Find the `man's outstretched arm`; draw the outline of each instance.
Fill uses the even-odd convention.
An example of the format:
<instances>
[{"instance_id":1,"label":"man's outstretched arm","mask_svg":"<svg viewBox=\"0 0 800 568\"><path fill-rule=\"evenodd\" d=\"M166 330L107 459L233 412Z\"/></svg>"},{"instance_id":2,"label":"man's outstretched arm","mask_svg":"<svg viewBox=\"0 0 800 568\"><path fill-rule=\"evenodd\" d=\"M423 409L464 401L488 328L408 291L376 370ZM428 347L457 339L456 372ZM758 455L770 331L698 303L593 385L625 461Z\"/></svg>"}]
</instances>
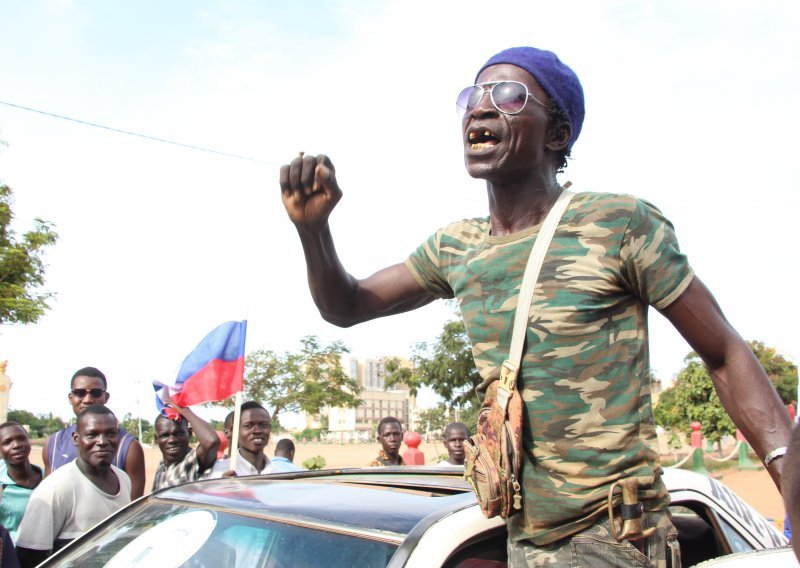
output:
<instances>
[{"instance_id":1,"label":"man's outstretched arm","mask_svg":"<svg viewBox=\"0 0 800 568\"><path fill-rule=\"evenodd\" d=\"M762 461L770 451L788 445L792 425L789 416L776 390L746 342L742 339L725 318L711 293L696 276L685 292L673 303L662 311L706 364L722 404ZM782 459L775 459L767 469L780 490L781 486Z\"/></svg>"},{"instance_id":2,"label":"man's outstretched arm","mask_svg":"<svg viewBox=\"0 0 800 568\"><path fill-rule=\"evenodd\" d=\"M335 170L328 156L300 156L280 169L280 181L283 203L300 236L307 264L309 288L315 303L326 321L344 327L379 317L411 310L431 302L435 298L417 283L403 264L396 264L379 271L366 279L359 280L348 273L342 265L337 254L328 222L329 217L342 195L335 176Z\"/></svg>"}]
</instances>

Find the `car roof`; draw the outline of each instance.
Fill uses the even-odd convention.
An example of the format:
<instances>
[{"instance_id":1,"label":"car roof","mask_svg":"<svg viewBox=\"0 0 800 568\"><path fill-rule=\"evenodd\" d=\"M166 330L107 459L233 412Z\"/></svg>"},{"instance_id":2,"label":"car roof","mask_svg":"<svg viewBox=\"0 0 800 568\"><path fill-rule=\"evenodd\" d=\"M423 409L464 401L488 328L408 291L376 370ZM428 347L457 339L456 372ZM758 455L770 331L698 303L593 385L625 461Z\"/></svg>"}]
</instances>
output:
<instances>
[{"instance_id":1,"label":"car roof","mask_svg":"<svg viewBox=\"0 0 800 568\"><path fill-rule=\"evenodd\" d=\"M190 507L208 507L250 516L323 528L363 531L363 536L400 542L425 520L425 526L457 511L478 505L471 487L463 477L462 471L449 468L403 466L306 471L199 481L155 492L145 499L180 503ZM667 468L662 479L672 495L702 495L740 521L762 546L769 547L785 543L785 538L763 517L726 487L712 478L682 469Z\"/></svg>"},{"instance_id":2,"label":"car roof","mask_svg":"<svg viewBox=\"0 0 800 568\"><path fill-rule=\"evenodd\" d=\"M406 535L422 520L429 516L440 517L475 504L475 498L470 486L461 476L461 472L437 468L384 467L380 468L329 470L207 480L166 489L152 494L150 499L185 503L191 506L215 508L265 518L329 523L373 531Z\"/></svg>"}]
</instances>

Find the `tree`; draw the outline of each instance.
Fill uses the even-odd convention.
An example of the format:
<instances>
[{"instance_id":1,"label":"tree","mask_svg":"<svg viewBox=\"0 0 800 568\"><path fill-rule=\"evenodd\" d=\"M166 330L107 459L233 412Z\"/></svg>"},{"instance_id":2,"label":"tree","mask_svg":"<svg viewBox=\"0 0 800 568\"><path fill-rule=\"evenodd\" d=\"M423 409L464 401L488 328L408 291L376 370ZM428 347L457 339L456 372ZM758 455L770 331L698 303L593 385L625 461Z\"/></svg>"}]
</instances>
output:
<instances>
[{"instance_id":1,"label":"tree","mask_svg":"<svg viewBox=\"0 0 800 568\"><path fill-rule=\"evenodd\" d=\"M419 422L421 429L428 433L443 430L447 425L450 422L447 410L444 406L439 406L421 411L419 415Z\"/></svg>"},{"instance_id":2,"label":"tree","mask_svg":"<svg viewBox=\"0 0 800 568\"><path fill-rule=\"evenodd\" d=\"M777 353L775 348L765 346L764 342L754 341L747 342L751 348L775 387L784 404L796 404L798 391L798 370L797 366L789 361L782 355Z\"/></svg>"},{"instance_id":3,"label":"tree","mask_svg":"<svg viewBox=\"0 0 800 568\"><path fill-rule=\"evenodd\" d=\"M126 413L119 423L119 426L131 434L138 437L139 433L139 419L130 413ZM155 426L145 419L141 419L142 438L139 442L150 444L154 443L155 439Z\"/></svg>"},{"instance_id":4,"label":"tree","mask_svg":"<svg viewBox=\"0 0 800 568\"><path fill-rule=\"evenodd\" d=\"M736 428L721 403L706 368L696 355L692 353L686 359L688 364L679 374L673 387L663 392L654 411L656 423L683 433L688 437L691 433L691 423L698 420L701 424L703 436L711 442L718 442L725 434L734 434Z\"/></svg>"},{"instance_id":5,"label":"tree","mask_svg":"<svg viewBox=\"0 0 800 568\"><path fill-rule=\"evenodd\" d=\"M691 352L685 358L686 366L679 374L673 387L664 391L654 409L654 416L657 423L674 431L690 435L691 431L690 424L694 421L701 422L703 437L712 442L717 442L727 434L735 434L736 427L722 406L707 370L695 352ZM797 392L797 368L774 350L757 341L747 341L749 345L772 380L785 402L795 400Z\"/></svg>"},{"instance_id":6,"label":"tree","mask_svg":"<svg viewBox=\"0 0 800 568\"><path fill-rule=\"evenodd\" d=\"M52 297L51 293L37 291L44 283L44 264L42 258L45 248L55 243L58 238L51 224L38 218L34 219L34 228L23 235L21 240L17 241L10 225L14 217L12 210L13 195L10 187L2 183L0 187L0 324L13 323L27 324L36 322L49 307L47 300Z\"/></svg>"},{"instance_id":7,"label":"tree","mask_svg":"<svg viewBox=\"0 0 800 568\"><path fill-rule=\"evenodd\" d=\"M316 336L307 336L301 340L301 349L299 353L286 352L282 356L265 349L254 351L246 357L244 395L246 400L255 400L266 404L274 421L280 413L301 411L311 414L319 414L324 407L357 407L361 402L359 396L362 389L355 380L349 377L341 367L341 355L349 351L339 340L323 346ZM233 408L233 399L229 398L221 404Z\"/></svg>"},{"instance_id":8,"label":"tree","mask_svg":"<svg viewBox=\"0 0 800 568\"><path fill-rule=\"evenodd\" d=\"M466 409L481 405L475 393L475 388L481 383L482 379L476 368L469 340L462 319L447 321L442 332L433 344L419 343L414 347L412 358L413 368L402 367L397 359L387 359L385 367L387 372L386 383L387 387L402 383L409 387L411 394L415 396L421 386L428 386L442 398L447 409L457 408Z\"/></svg>"},{"instance_id":9,"label":"tree","mask_svg":"<svg viewBox=\"0 0 800 568\"><path fill-rule=\"evenodd\" d=\"M9 410L7 418L9 421L13 421L28 427L29 438L42 438L60 430L65 427L64 421L50 413L37 415L25 410Z\"/></svg>"}]
</instances>

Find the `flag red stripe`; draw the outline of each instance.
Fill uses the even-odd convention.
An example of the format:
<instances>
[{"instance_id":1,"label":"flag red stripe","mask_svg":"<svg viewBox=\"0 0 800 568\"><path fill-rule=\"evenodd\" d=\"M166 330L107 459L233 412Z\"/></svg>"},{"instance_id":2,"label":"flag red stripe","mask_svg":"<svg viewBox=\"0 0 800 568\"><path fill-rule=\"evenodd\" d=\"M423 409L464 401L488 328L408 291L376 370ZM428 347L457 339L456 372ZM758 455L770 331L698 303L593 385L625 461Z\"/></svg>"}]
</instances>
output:
<instances>
[{"instance_id":1,"label":"flag red stripe","mask_svg":"<svg viewBox=\"0 0 800 568\"><path fill-rule=\"evenodd\" d=\"M217 359L212 360L186 380L181 391L171 396L178 406L187 407L206 402L220 401L243 389L244 356L237 359L232 361L224 361Z\"/></svg>"}]
</instances>

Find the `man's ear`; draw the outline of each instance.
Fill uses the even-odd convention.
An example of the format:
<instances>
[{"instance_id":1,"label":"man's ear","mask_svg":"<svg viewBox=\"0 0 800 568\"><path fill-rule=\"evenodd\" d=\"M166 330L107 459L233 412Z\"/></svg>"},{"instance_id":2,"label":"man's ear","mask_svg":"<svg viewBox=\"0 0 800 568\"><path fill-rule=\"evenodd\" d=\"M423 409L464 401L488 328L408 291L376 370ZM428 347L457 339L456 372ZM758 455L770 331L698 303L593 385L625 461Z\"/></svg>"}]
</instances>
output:
<instances>
[{"instance_id":1,"label":"man's ear","mask_svg":"<svg viewBox=\"0 0 800 568\"><path fill-rule=\"evenodd\" d=\"M77 430L72 433L72 439L73 445L77 447L78 445L78 435Z\"/></svg>"},{"instance_id":2,"label":"man's ear","mask_svg":"<svg viewBox=\"0 0 800 568\"><path fill-rule=\"evenodd\" d=\"M108 404L107 403L110 397L110 393L107 391L106 390L104 397L105 397L105 401L104 404Z\"/></svg>"},{"instance_id":3,"label":"man's ear","mask_svg":"<svg viewBox=\"0 0 800 568\"><path fill-rule=\"evenodd\" d=\"M545 146L548 150L555 152L561 151L567 147L572 137L571 125L565 121L555 128L551 126L548 130L548 139Z\"/></svg>"}]
</instances>

